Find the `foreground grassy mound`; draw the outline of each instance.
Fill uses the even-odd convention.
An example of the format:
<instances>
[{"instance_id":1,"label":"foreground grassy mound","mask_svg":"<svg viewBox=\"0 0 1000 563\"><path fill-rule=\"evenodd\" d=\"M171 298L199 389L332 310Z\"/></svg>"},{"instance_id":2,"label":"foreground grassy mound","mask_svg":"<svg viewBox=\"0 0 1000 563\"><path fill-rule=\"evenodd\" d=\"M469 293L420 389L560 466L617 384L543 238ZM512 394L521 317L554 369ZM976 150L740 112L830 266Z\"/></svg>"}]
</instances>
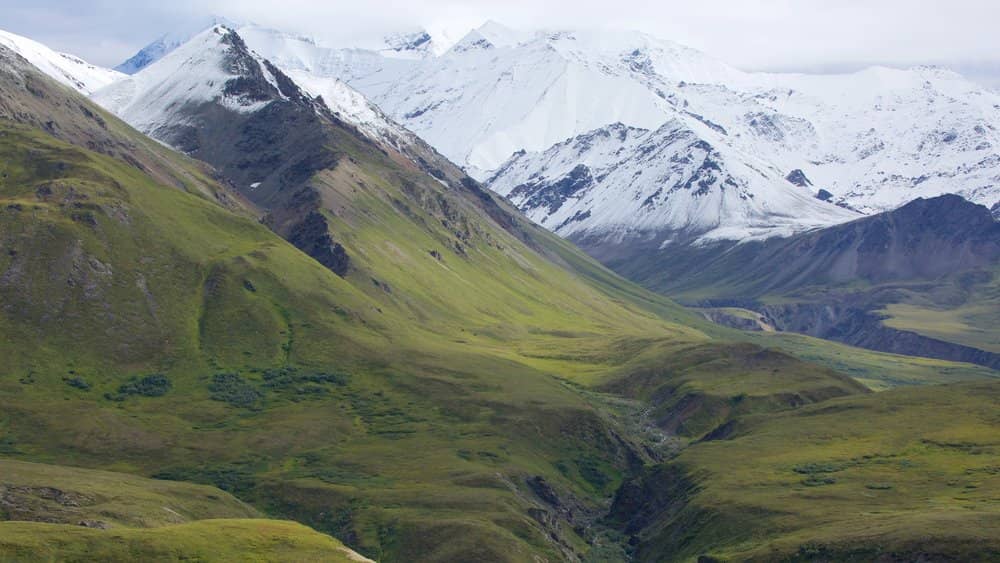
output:
<instances>
[{"instance_id":1,"label":"foreground grassy mound","mask_svg":"<svg viewBox=\"0 0 1000 563\"><path fill-rule=\"evenodd\" d=\"M0 459L0 561L167 561L200 560L281 561L359 561L363 559L332 538L296 523L264 519L260 512L218 488L202 485L156 480L118 473Z\"/></svg>"},{"instance_id":2,"label":"foreground grassy mound","mask_svg":"<svg viewBox=\"0 0 1000 563\"><path fill-rule=\"evenodd\" d=\"M235 520L208 520L149 529L127 529L97 530L74 526L19 522L0 522L0 559L16 561L112 562L147 561L155 562L186 561L309 562L348 563L370 561L345 547L339 541L294 522L270 520L239 519Z\"/></svg>"},{"instance_id":3,"label":"foreground grassy mound","mask_svg":"<svg viewBox=\"0 0 1000 563\"><path fill-rule=\"evenodd\" d=\"M1000 486L1000 422L997 418L1000 384L993 382L897 389L876 394L835 399L783 413L742 418L726 437L694 445L669 462L651 469L645 478L626 485L616 499L613 515L639 540L638 559L642 561L686 560L704 555L722 560L792 561L803 560L943 560L988 561L1000 556L1000 507L996 496Z\"/></svg>"},{"instance_id":4,"label":"foreground grassy mound","mask_svg":"<svg viewBox=\"0 0 1000 563\"><path fill-rule=\"evenodd\" d=\"M104 528L147 528L207 519L261 518L261 513L225 492L210 486L154 480L120 473L0 459L0 488L3 498L0 520L27 521L79 525Z\"/></svg>"}]
</instances>

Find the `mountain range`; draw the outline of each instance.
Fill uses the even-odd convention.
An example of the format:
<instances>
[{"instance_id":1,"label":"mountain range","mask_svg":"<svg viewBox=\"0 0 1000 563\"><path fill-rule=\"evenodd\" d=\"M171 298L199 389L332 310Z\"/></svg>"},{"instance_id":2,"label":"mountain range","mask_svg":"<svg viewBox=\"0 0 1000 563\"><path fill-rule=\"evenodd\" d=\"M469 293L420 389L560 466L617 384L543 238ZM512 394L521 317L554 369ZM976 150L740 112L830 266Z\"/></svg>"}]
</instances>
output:
<instances>
[{"instance_id":1,"label":"mountain range","mask_svg":"<svg viewBox=\"0 0 1000 563\"><path fill-rule=\"evenodd\" d=\"M384 50L344 50L269 29L213 24L159 43L102 86L83 79L97 68L23 40L0 45L0 346L6 360L0 370L0 558L455 561L990 560L1000 555L995 502L997 371L975 358L932 359L874 352L784 331L742 331L713 321L748 314L774 329L775 306L855 292L899 325L957 310L989 329L995 301L996 223L987 208L957 196L928 197L880 214L826 182L826 165L780 160L794 145L747 143L750 130L783 121L776 113L747 127L683 107L678 91L751 78L686 48L634 34L518 33L492 23L447 46L419 32L394 36ZM921 328L983 350L990 335L925 321ZM949 163L985 153L956 138L937 148ZM693 311L617 275L569 241L644 284L701 307ZM552 118L541 130L516 115L538 93L532 119ZM874 298L878 292L907 292L908 300ZM560 66L559 88L540 78ZM623 102L603 109L598 94ZM615 61L623 45L632 62Z\"/></svg>"},{"instance_id":2,"label":"mountain range","mask_svg":"<svg viewBox=\"0 0 1000 563\"><path fill-rule=\"evenodd\" d=\"M854 219L863 214L889 210L913 199L953 192L988 207L998 204L996 133L1000 96L948 71L932 68L897 69L875 68L848 75L809 76L745 73L694 50L638 33L594 32L516 32L491 21L440 53L426 50L428 33L413 34L414 42L390 37L388 50L329 48L314 40L252 25L239 28L249 46L318 95L326 84L350 85L395 120L499 193L510 196L532 219L588 248L593 244L656 240L660 243L781 236ZM654 151L658 164L712 154L703 167L680 161L650 177L645 165Z\"/></svg>"}]
</instances>

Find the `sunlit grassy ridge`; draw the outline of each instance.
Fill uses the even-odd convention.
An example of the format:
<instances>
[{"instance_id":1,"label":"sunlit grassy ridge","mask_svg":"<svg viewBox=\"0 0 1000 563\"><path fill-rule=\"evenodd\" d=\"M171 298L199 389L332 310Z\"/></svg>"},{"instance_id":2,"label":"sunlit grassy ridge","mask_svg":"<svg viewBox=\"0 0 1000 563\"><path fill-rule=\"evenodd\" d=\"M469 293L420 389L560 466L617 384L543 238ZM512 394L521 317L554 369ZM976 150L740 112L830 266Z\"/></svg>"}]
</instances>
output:
<instances>
[{"instance_id":1,"label":"sunlit grassy ridge","mask_svg":"<svg viewBox=\"0 0 1000 563\"><path fill-rule=\"evenodd\" d=\"M850 376L874 390L879 391L901 386L950 383L971 380L988 380L1000 377L1000 373L987 367L936 359L877 352L853 347L829 341L788 333L746 333L743 338L760 346L779 348L803 360L820 365Z\"/></svg>"},{"instance_id":2,"label":"sunlit grassy ridge","mask_svg":"<svg viewBox=\"0 0 1000 563\"><path fill-rule=\"evenodd\" d=\"M0 491L4 500L0 518L0 561L172 561L195 560L288 561L354 561L362 559L330 537L293 522L262 519L261 513L216 487L142 478L125 474L5 460L0 460Z\"/></svg>"},{"instance_id":3,"label":"sunlit grassy ridge","mask_svg":"<svg viewBox=\"0 0 1000 563\"><path fill-rule=\"evenodd\" d=\"M617 503L622 517L642 515L647 525L635 531L647 541L639 551L642 561L681 560L707 555L726 560L870 560L893 555L899 560L947 558L984 561L1000 556L1000 516L997 512L997 494L1000 484L997 406L1000 395L1000 384L992 382L898 389L877 394L836 399L779 414L745 417L724 437L692 446L671 462L652 470L642 490L648 493Z\"/></svg>"},{"instance_id":4,"label":"sunlit grassy ridge","mask_svg":"<svg viewBox=\"0 0 1000 563\"><path fill-rule=\"evenodd\" d=\"M240 519L236 520L207 520L148 529L131 529L97 530L76 526L18 522L0 522L0 561L114 562L163 561L321 562L342 563L370 561L345 547L335 539L294 522L271 520Z\"/></svg>"}]
</instances>

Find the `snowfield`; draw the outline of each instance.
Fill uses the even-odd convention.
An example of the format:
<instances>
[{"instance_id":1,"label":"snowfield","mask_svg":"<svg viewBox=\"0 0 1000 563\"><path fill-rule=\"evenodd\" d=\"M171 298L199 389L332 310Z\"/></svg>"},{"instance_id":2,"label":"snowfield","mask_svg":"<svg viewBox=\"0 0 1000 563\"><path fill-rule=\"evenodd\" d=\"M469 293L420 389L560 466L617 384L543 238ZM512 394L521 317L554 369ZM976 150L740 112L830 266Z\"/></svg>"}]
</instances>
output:
<instances>
[{"instance_id":1,"label":"snowfield","mask_svg":"<svg viewBox=\"0 0 1000 563\"><path fill-rule=\"evenodd\" d=\"M59 82L72 88L85 95L90 95L95 91L124 77L124 75L116 71L92 65L75 56L55 51L37 42L15 34L0 30L0 45L4 45L20 55L40 70Z\"/></svg>"}]
</instances>

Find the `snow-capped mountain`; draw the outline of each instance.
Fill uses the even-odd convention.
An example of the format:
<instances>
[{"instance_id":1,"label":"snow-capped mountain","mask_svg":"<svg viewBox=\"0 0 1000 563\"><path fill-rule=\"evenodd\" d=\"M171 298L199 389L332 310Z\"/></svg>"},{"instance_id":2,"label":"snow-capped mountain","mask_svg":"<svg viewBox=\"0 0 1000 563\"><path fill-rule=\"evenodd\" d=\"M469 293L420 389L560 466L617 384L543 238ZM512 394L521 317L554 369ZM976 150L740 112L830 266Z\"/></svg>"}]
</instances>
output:
<instances>
[{"instance_id":1,"label":"snow-capped mountain","mask_svg":"<svg viewBox=\"0 0 1000 563\"><path fill-rule=\"evenodd\" d=\"M717 240L746 240L789 235L805 229L826 226L858 218L859 214L816 200L810 191L790 185L779 173L765 162L723 144L713 145L681 121L674 118L654 131L614 124L576 137L541 152L515 154L489 181L490 188L507 197L535 221L562 236L581 241L590 237L637 238L659 238L661 243Z\"/></svg>"},{"instance_id":2,"label":"snow-capped mountain","mask_svg":"<svg viewBox=\"0 0 1000 563\"><path fill-rule=\"evenodd\" d=\"M275 99L286 97L273 68L264 60L252 53L243 56L239 37L223 26L215 26L180 46L155 63L132 76L119 81L95 93L91 98L141 131L157 138L163 138L167 130L176 129L184 108L194 108L201 104L216 103L230 110L241 113L252 113L262 108Z\"/></svg>"},{"instance_id":3,"label":"snow-capped mountain","mask_svg":"<svg viewBox=\"0 0 1000 563\"><path fill-rule=\"evenodd\" d=\"M261 178L280 176L284 171L268 168L268 158L256 155L256 149L285 150L303 160L324 144L318 121L336 121L351 128L367 140L408 159L415 165L441 179L459 177L461 172L415 135L391 120L362 95L336 78L318 76L299 68L282 69L250 48L240 34L224 26L216 25L196 36L146 68L95 93L92 99L139 130L182 151L215 163L224 161L240 169L239 173L229 171L232 176L246 176L248 184L262 185L262 191L279 189L280 177L271 185ZM317 147L283 145L284 131L297 124L316 130L314 137ZM245 29L261 42L287 39L304 48L312 44L308 39L250 26ZM212 136L223 135L234 128L241 128L249 144L244 147L217 146ZM309 138L304 131L296 131L295 139ZM261 146L258 138L271 139Z\"/></svg>"},{"instance_id":4,"label":"snow-capped mountain","mask_svg":"<svg viewBox=\"0 0 1000 563\"><path fill-rule=\"evenodd\" d=\"M472 32L441 56L401 62L362 50L328 50L302 59L313 73L341 77L401 123L482 180L487 178L517 151L542 152L559 143L616 122L653 131L675 119L721 152L727 146L732 155L765 163L779 183L798 184L832 201L868 213L893 208L912 199L952 192L990 207L1000 199L1000 151L997 137L1000 124L1000 95L947 70L925 67L903 70L879 67L844 75L803 75L742 72L697 51L643 34L602 31L518 33L492 23Z\"/></svg>"},{"instance_id":5,"label":"snow-capped mountain","mask_svg":"<svg viewBox=\"0 0 1000 563\"><path fill-rule=\"evenodd\" d=\"M220 25L235 29L240 25L220 16L210 16L206 18L193 20L183 27L163 35L144 47L127 60L115 67L115 70L125 74L132 75L162 58L174 50L188 42L195 36L216 25Z\"/></svg>"},{"instance_id":6,"label":"snow-capped mountain","mask_svg":"<svg viewBox=\"0 0 1000 563\"><path fill-rule=\"evenodd\" d=\"M726 130L731 143L788 171L800 170L812 185L829 191L834 199L868 213L889 210L914 199L955 192L969 200L990 206L1000 199L1000 95L950 71L929 66L905 70L877 67L846 75L748 75L744 85L727 86L687 84L681 91L686 111L708 117Z\"/></svg>"},{"instance_id":7,"label":"snow-capped mountain","mask_svg":"<svg viewBox=\"0 0 1000 563\"><path fill-rule=\"evenodd\" d=\"M0 30L0 45L4 45L27 60L40 70L59 82L87 95L123 77L119 72L90 64L73 55L57 52L40 43L15 34Z\"/></svg>"},{"instance_id":8,"label":"snow-capped mountain","mask_svg":"<svg viewBox=\"0 0 1000 563\"><path fill-rule=\"evenodd\" d=\"M335 115L358 128L370 137L405 153L415 144L424 142L384 114L382 110L357 91L330 73L321 71L327 63L322 56L332 53L340 55L340 51L332 51L319 46L315 40L304 36L252 25L239 28L237 33L255 53L266 53L266 58L287 75L301 88L311 96L320 98ZM371 56L381 60L380 56L367 52ZM399 57L399 61L405 61L407 57Z\"/></svg>"}]
</instances>

